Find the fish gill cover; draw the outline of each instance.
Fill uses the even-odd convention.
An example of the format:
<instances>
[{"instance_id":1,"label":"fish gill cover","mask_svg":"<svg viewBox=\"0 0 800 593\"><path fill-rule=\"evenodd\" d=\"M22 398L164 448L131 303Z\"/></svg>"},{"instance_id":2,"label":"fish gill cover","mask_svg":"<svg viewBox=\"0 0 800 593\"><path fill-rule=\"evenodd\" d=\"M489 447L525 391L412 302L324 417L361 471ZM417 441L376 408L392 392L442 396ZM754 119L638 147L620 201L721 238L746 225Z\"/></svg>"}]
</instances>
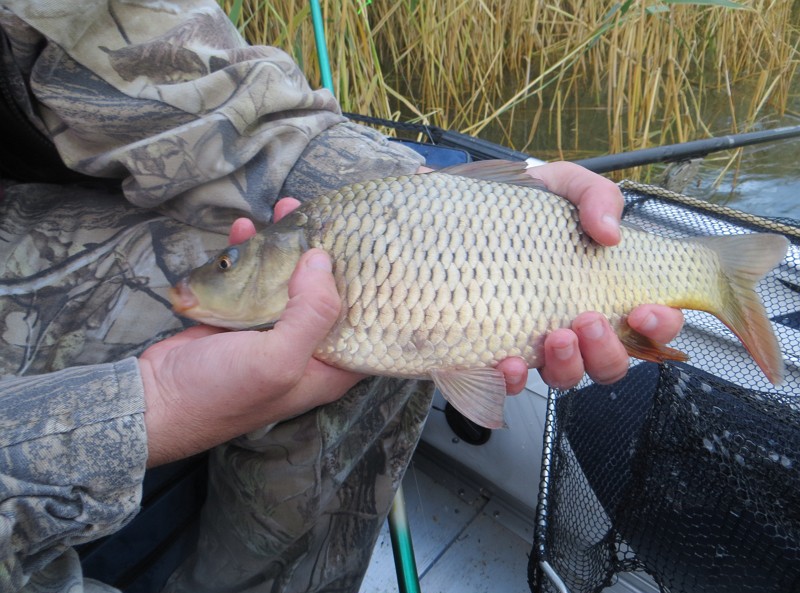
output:
<instances>
[{"instance_id":1,"label":"fish gill cover","mask_svg":"<svg viewBox=\"0 0 800 593\"><path fill-rule=\"evenodd\" d=\"M645 571L662 590L672 593L751 592L800 592L800 258L800 228L796 221L767 220L717 207L708 208L657 188L622 184L627 202L626 219L641 227L677 237L762 231L783 233L792 243L785 261L757 286L777 333L788 368L783 384L774 388L759 375L744 350L733 342L719 322L702 313L688 313L686 328L674 345L690 355L689 363L636 363L624 381L608 387L586 381L571 391L550 393L534 544L529 567L531 591L595 592L613 584L621 572Z\"/></svg>"}]
</instances>

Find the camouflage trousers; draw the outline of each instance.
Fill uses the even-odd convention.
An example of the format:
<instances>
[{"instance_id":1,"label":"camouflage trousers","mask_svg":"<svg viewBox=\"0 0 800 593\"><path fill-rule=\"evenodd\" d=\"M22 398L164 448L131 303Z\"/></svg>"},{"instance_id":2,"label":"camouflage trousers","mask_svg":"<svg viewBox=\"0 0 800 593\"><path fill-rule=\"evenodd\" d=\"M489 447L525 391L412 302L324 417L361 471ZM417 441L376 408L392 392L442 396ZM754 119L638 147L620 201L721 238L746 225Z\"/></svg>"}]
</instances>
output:
<instances>
[{"instance_id":1,"label":"camouflage trousers","mask_svg":"<svg viewBox=\"0 0 800 593\"><path fill-rule=\"evenodd\" d=\"M168 591L356 591L396 489L414 450L430 405L431 390L427 383L380 378L363 381L341 400L275 426L265 434L244 436L211 452L209 492L196 551L170 579ZM152 343L183 329L186 322L173 315L164 294L180 273L206 259L207 253L224 245L225 237L196 229L128 204L116 188L100 185L71 185L19 184L5 187L0 209L0 262L5 262L0 287L0 363L4 375L31 376L75 366L101 364L135 356ZM57 481L63 469L55 463L43 471ZM35 577L25 590L62 590L35 586ZM47 455L39 455L37 463L47 464Z\"/></svg>"}]
</instances>

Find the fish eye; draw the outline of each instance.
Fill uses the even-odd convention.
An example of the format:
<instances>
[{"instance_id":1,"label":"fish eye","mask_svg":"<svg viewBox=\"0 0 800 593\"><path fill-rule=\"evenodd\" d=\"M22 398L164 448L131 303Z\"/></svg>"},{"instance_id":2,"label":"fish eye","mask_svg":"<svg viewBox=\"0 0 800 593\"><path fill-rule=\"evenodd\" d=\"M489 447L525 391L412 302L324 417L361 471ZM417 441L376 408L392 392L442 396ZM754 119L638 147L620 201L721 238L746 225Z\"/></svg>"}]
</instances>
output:
<instances>
[{"instance_id":1,"label":"fish eye","mask_svg":"<svg viewBox=\"0 0 800 593\"><path fill-rule=\"evenodd\" d=\"M223 272L230 270L235 264L238 259L239 251L234 248L230 248L217 257L216 264L217 269Z\"/></svg>"}]
</instances>

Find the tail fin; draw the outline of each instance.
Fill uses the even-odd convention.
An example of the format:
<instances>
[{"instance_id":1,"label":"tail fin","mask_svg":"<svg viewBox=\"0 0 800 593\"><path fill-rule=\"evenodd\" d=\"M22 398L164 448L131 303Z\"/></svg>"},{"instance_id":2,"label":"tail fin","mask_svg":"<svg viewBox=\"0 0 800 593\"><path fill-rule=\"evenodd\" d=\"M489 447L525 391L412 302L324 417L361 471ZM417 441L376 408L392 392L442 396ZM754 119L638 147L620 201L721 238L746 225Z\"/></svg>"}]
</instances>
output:
<instances>
[{"instance_id":1,"label":"tail fin","mask_svg":"<svg viewBox=\"0 0 800 593\"><path fill-rule=\"evenodd\" d=\"M788 248L788 240L780 234L754 234L700 238L700 242L717 254L730 288L730 297L723 300L718 311L714 312L737 336L771 382L776 385L783 381L784 363L778 342L764 307L755 290L755 284L760 280L784 258Z\"/></svg>"}]
</instances>

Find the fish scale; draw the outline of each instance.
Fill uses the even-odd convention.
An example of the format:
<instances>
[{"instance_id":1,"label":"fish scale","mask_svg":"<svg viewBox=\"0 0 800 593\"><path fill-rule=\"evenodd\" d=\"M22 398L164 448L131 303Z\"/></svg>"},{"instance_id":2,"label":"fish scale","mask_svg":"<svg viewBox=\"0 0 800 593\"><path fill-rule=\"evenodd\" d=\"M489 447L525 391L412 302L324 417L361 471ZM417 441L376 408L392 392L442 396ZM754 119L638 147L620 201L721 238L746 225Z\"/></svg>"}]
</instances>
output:
<instances>
[{"instance_id":1,"label":"fish scale","mask_svg":"<svg viewBox=\"0 0 800 593\"><path fill-rule=\"evenodd\" d=\"M339 319L314 356L335 366L365 373L414 378L432 378L452 404L473 421L491 428L503 426L504 376L494 366L509 356L522 356L532 368L543 364L543 341L549 331L567 326L584 310L604 313L631 355L650 360L685 359L685 355L634 332L624 318L637 304L652 303L710 311L737 334L771 381L780 382L784 365L776 337L754 288L754 284L782 260L789 244L781 235L757 234L676 241L623 226L618 247L600 247L581 231L577 209L565 199L540 189L519 164L499 161L464 165L437 172L353 184L308 202L241 245L229 247L177 284L170 294L177 311L204 322L235 329L267 327L277 321L288 300L288 281L303 250L318 246L331 255L336 286L343 303Z\"/></svg>"}]
</instances>

